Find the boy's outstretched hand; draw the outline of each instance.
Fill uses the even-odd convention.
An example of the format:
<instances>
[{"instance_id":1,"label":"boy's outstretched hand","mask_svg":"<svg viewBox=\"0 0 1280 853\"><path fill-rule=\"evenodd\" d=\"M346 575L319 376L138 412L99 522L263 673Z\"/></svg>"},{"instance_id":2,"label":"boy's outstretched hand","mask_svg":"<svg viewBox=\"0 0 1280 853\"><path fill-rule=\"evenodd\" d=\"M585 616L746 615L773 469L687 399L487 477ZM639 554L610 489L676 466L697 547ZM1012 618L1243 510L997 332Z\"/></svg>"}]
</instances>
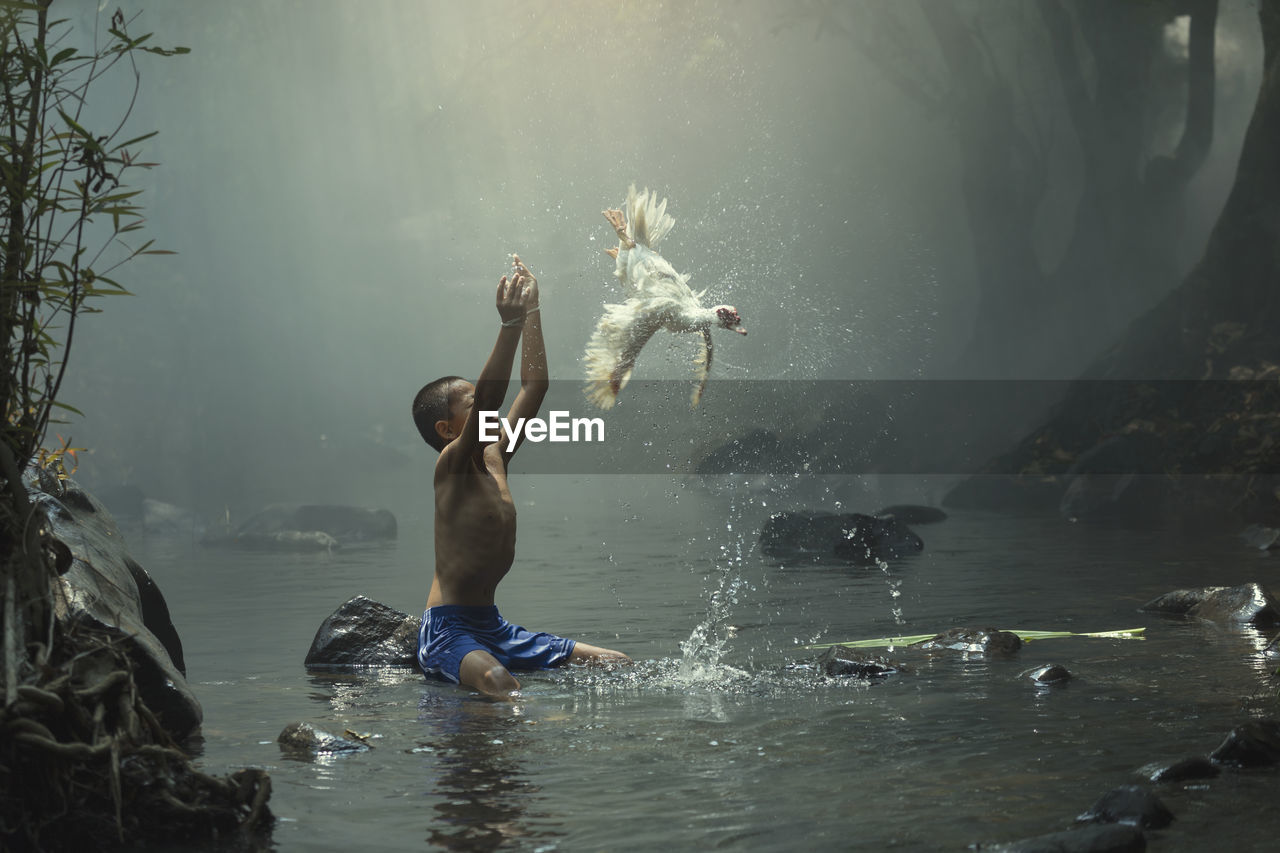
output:
<instances>
[{"instance_id":1,"label":"boy's outstretched hand","mask_svg":"<svg viewBox=\"0 0 1280 853\"><path fill-rule=\"evenodd\" d=\"M538 308L538 292L536 279L516 254L513 258L513 271L511 275L501 277L497 290L496 305L504 326L522 326L526 314Z\"/></svg>"}]
</instances>

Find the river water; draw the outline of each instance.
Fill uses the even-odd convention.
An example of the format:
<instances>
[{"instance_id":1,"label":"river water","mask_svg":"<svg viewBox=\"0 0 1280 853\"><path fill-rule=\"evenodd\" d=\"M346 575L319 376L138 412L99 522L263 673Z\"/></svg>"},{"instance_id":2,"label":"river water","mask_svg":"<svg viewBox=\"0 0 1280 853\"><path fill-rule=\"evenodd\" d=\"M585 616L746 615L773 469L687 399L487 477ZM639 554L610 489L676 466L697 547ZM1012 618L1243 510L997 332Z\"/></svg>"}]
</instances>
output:
<instances>
[{"instance_id":1,"label":"river water","mask_svg":"<svg viewBox=\"0 0 1280 853\"><path fill-rule=\"evenodd\" d=\"M383 503L400 519L397 543L304 555L207 549L188 538L129 536L133 552L161 584L185 646L189 677L205 709L200 766L217 775L249 765L268 769L272 779L278 850L456 849L461 850L954 850L1066 829L1096 798L1114 786L1143 782L1135 770L1148 762L1210 752L1239 721L1275 710L1278 699L1259 632L1139 613L1142 602L1176 587L1257 581L1277 589L1277 562L1224 534L1083 527L1058 518L958 512L942 523L916 527L926 544L923 554L876 567L775 563L759 554L755 538L771 511L804 507L873 512L886 497L860 481L814 488L802 499L654 476L609 477L512 476L520 518L517 564L499 591L499 607L511 621L626 651L637 663L617 670L576 668L522 675L522 697L512 704L493 703L403 670L309 675L302 662L318 624L345 599L359 593L412 613L425 604L431 561L431 495L387 492ZM1028 643L1013 660L891 651L913 671L876 683L826 678L804 665L815 657L803 644L939 631L959 624L1084 632L1146 626L1145 640L1059 639ZM1276 777L1268 773L1228 773L1215 780L1158 789L1178 820L1147 838L1157 851L1274 850L1280 815L1273 807ZM298 719L332 732L371 734L372 751L307 761L284 756L275 741L282 727ZM1038 688L1022 673L1047 661L1064 664L1076 677L1064 687Z\"/></svg>"}]
</instances>

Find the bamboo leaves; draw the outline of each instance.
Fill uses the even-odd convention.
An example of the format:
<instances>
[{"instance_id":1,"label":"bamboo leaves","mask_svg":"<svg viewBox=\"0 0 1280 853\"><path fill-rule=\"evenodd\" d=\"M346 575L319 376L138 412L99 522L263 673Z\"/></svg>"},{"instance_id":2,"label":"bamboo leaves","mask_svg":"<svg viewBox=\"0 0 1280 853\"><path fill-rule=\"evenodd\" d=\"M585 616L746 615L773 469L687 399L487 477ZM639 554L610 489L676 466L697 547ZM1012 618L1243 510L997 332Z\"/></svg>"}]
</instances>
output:
<instances>
[{"instance_id":1,"label":"bamboo leaves","mask_svg":"<svg viewBox=\"0 0 1280 853\"><path fill-rule=\"evenodd\" d=\"M142 255L170 254L147 240L138 245L133 239L145 225L139 190L125 185L132 171L154 166L138 157L138 149L156 133L123 133L138 93L140 76L134 59L143 52L168 56L188 53L186 48L159 48L150 43L152 35L130 36L129 21L120 10L111 14L107 42L89 50L67 46L70 20L49 20L47 4L0 0L0 229L0 369L5 411L2 439L20 465L31 459L50 461L75 457L68 445L36 455L54 410L75 412L57 399L79 315L98 311L91 302L98 297L129 293L112 275L120 266ZM114 118L89 120L86 107L93 84L113 73L133 74L133 88Z\"/></svg>"}]
</instances>

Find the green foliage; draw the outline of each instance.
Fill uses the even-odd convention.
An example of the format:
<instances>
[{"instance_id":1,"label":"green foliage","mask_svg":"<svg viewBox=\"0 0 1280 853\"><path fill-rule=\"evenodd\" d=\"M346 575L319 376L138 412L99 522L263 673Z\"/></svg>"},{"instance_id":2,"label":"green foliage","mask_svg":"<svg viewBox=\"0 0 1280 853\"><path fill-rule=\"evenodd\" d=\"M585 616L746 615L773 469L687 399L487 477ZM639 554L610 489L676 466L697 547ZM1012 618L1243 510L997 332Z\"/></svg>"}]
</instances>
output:
<instances>
[{"instance_id":1,"label":"green foliage","mask_svg":"<svg viewBox=\"0 0 1280 853\"><path fill-rule=\"evenodd\" d=\"M138 53L173 56L189 49L149 46L150 34L132 37L122 11L112 14L105 41L86 50L67 44L75 38L69 22L49 19L52 0L0 0L0 346L0 381L4 404L3 441L20 465L37 456L54 408L70 409L56 403L79 315L97 312L93 299L128 292L114 276L120 266L142 255L168 254L139 237L145 223L139 193L126 184L131 172L157 165L137 160L136 146L154 136L154 132L125 138L124 131L139 90ZM108 120L90 120L86 111L90 90L100 81L114 75L132 75L130 99ZM60 460L59 452L42 456Z\"/></svg>"}]
</instances>

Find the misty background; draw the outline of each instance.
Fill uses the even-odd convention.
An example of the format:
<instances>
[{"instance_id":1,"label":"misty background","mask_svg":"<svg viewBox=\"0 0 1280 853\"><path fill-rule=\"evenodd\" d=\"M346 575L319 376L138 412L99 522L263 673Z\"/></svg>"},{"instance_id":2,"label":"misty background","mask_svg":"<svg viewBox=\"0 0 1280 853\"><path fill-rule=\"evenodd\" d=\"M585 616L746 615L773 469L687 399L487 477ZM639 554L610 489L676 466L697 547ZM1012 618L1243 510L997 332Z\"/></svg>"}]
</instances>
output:
<instances>
[{"instance_id":1,"label":"misty background","mask_svg":"<svg viewBox=\"0 0 1280 853\"><path fill-rule=\"evenodd\" d=\"M54 429L86 448L77 477L92 489L134 483L148 495L207 513L247 512L274 500L376 504L389 482L426 483L436 455L419 439L408 410L419 386L443 374L477 374L496 336L495 285L517 251L539 277L551 374L574 415L597 416L578 393L581 353L604 303L621 299L605 249L617 243L600 210L621 205L630 182L659 191L677 222L662 252L713 303L734 303L751 334L721 336L704 407L719 418L739 414L743 429L811 426L829 413L717 395L715 380L997 379L1073 377L1137 315L1175 285L1198 256L1229 187L1257 88L1261 44L1251 3L1223 1L1217 20L1217 95L1212 149L1185 191L1180 239L1168 246L1163 281L1099 293L1080 286L1079 308L1043 337L1066 344L1028 360L972 358L981 284L957 140L973 133L980 111L926 109L894 83L904 63L945 96L949 76L915 4L900 4L893 33L860 31L859 4L746 2L339 2L335 0L121 4L135 34L154 31L156 44L190 46L191 55L145 62L132 128L160 131L139 153L163 165L140 178L150 238L178 254L135 261L118 277L136 296L112 299L79 327L62 399L86 413ZM1048 187L1030 225L1036 254L1048 265L1067 251L1082 169L1060 84L1049 68L1045 27L1027 3L954 3L1019 85L1019 122L1041 138ZM1157 35L1166 74L1153 76L1146 125L1172 151L1181 132L1187 38L1185 19L1172 18ZM686 378L695 343L663 335L649 345L637 366L637 378ZM669 417L710 417L675 405L659 419L625 402L605 420L662 431ZM906 50L889 64L859 48L867 37ZM73 3L81 28L117 7Z\"/></svg>"}]
</instances>

